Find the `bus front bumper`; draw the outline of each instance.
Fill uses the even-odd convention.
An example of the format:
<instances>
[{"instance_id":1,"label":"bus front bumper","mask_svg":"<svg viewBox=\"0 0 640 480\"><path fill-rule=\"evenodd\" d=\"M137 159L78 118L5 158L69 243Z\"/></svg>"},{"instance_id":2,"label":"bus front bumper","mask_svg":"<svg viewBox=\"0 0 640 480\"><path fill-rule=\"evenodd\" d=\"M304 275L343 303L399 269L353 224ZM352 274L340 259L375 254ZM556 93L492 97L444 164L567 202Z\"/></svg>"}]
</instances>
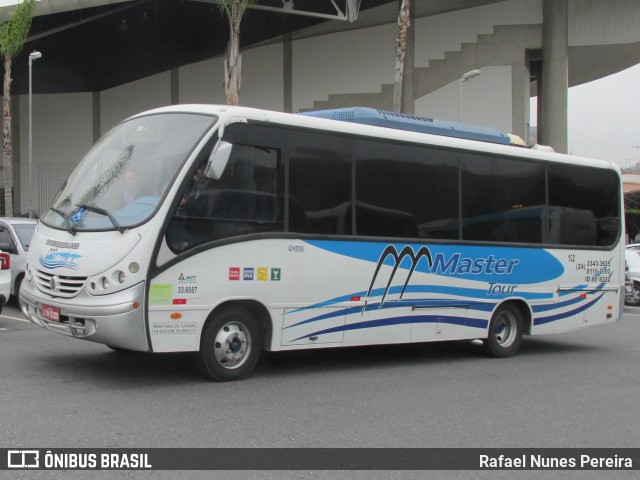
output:
<instances>
[{"instance_id":1,"label":"bus front bumper","mask_svg":"<svg viewBox=\"0 0 640 480\"><path fill-rule=\"evenodd\" d=\"M150 351L144 321L144 307L145 283L143 282L125 290L113 294L101 296L93 296L84 291L74 298L68 299L51 297L37 290L32 283L24 281L20 293L20 302L22 311L29 321L41 327L54 332L115 347L131 350ZM59 322L44 317L43 307L58 311Z\"/></svg>"}]
</instances>

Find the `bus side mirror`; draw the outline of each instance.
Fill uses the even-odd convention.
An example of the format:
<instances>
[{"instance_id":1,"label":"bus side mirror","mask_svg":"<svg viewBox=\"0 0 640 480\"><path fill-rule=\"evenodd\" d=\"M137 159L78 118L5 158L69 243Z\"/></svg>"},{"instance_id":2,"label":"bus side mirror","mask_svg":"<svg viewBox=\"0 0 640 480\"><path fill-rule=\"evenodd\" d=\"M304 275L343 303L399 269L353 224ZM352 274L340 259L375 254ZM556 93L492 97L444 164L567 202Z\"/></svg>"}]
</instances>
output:
<instances>
[{"instance_id":1,"label":"bus side mirror","mask_svg":"<svg viewBox=\"0 0 640 480\"><path fill-rule=\"evenodd\" d=\"M209 157L204 173L206 177L216 180L220 179L227 165L232 150L233 144L220 139L215 145Z\"/></svg>"}]
</instances>

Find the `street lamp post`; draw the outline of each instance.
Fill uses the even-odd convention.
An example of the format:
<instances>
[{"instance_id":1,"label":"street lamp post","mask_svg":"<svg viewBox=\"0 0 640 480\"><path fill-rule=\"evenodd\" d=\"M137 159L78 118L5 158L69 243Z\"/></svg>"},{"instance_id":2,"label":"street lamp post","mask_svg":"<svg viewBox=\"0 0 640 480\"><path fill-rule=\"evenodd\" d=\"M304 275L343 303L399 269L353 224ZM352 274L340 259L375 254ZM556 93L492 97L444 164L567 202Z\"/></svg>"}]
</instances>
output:
<instances>
[{"instance_id":1,"label":"street lamp post","mask_svg":"<svg viewBox=\"0 0 640 480\"><path fill-rule=\"evenodd\" d=\"M28 155L29 177L29 200L28 205L30 218L32 216L33 204L33 191L32 168L33 159L32 132L32 65L33 61L42 57L41 52L35 51L29 54L28 60L29 74L29 96L28 135Z\"/></svg>"},{"instance_id":2,"label":"street lamp post","mask_svg":"<svg viewBox=\"0 0 640 480\"><path fill-rule=\"evenodd\" d=\"M461 122L462 103L463 83L471 79L480 75L481 74L480 70L472 70L467 72L460 77L459 82L459 102L458 121Z\"/></svg>"}]
</instances>

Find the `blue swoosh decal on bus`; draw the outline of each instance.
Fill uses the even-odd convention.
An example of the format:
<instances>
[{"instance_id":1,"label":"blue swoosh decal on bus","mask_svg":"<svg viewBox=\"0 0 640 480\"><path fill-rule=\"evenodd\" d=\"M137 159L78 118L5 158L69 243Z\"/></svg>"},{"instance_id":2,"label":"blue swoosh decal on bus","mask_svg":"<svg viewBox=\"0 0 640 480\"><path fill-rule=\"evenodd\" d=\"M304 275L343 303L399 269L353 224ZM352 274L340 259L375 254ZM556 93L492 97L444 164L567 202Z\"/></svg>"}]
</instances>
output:
<instances>
[{"instance_id":1,"label":"blue swoosh decal on bus","mask_svg":"<svg viewBox=\"0 0 640 480\"><path fill-rule=\"evenodd\" d=\"M440 294L483 300L488 300L486 288L479 289L430 285L409 285L406 289L406 293L417 293ZM328 307L338 303L349 302L355 297L365 297L367 292L360 291L337 297L293 310L286 313L289 314L317 308ZM553 299L554 293L529 292L516 290L514 294L491 295L490 300L496 300L517 297L529 300ZM370 293L371 297L381 297L384 292L384 288L375 289ZM396 286L389 289L389 295L399 294L403 287L401 286ZM425 301L428 299L411 299L412 303Z\"/></svg>"},{"instance_id":2,"label":"blue swoosh decal on bus","mask_svg":"<svg viewBox=\"0 0 640 480\"><path fill-rule=\"evenodd\" d=\"M477 281L516 284L531 284L549 281L559 278L564 273L564 268L560 261L547 251L542 249L517 248L493 246L489 247L479 246L427 245L433 262L423 261L411 261L420 257L417 253L425 248L424 244L361 242L348 242L324 240L306 240L309 245L337 254L374 263L381 261L385 265L395 268L396 262L400 262L399 268L419 272ZM407 247L413 248L414 256L382 256L391 245L398 252L405 251Z\"/></svg>"},{"instance_id":3,"label":"blue swoosh decal on bus","mask_svg":"<svg viewBox=\"0 0 640 480\"><path fill-rule=\"evenodd\" d=\"M290 341L294 342L308 337L338 332L405 324L433 323L438 322L484 329L488 326L489 320L467 317L432 315L414 315L408 316L392 317L336 326L307 334ZM537 326L571 317L586 310L601 300L604 296L604 291L595 298L572 310L545 317L533 318L533 325ZM326 319L360 312L361 307L352 307L336 312L332 312L309 319L287 327L289 328ZM558 309L585 300L579 297L552 307ZM389 309L401 307L408 305L392 305L386 304L381 308ZM490 304L484 304L484 308Z\"/></svg>"},{"instance_id":4,"label":"blue swoosh decal on bus","mask_svg":"<svg viewBox=\"0 0 640 480\"><path fill-rule=\"evenodd\" d=\"M563 319L577 314L583 312L603 298L604 294L605 293L601 293L598 297L574 310L567 312L549 316L543 317L535 318L533 324L534 326L541 325L549 323Z\"/></svg>"},{"instance_id":5,"label":"blue swoosh decal on bus","mask_svg":"<svg viewBox=\"0 0 640 480\"><path fill-rule=\"evenodd\" d=\"M430 315L423 315L421 316L412 316L394 317L383 319L378 319L351 324L334 327L322 330L302 336L293 340L293 342L313 336L339 332L398 325L420 323L435 323L435 322L466 326L483 329L489 324L487 320L462 317L445 317Z\"/></svg>"},{"instance_id":6,"label":"blue swoosh decal on bus","mask_svg":"<svg viewBox=\"0 0 640 480\"><path fill-rule=\"evenodd\" d=\"M490 312L495 308L497 301L486 302L469 299L411 299L384 303L369 303L366 308L366 312L378 309L400 308L417 305L427 307L439 307L466 308L470 310ZM362 308L354 306L336 310L313 317L285 327L287 329L306 324L346 315L350 315L362 312ZM579 296L571 299L551 304L539 305L532 305L533 314L555 310L586 301ZM454 290L458 293L462 290L467 297L473 298L469 292L476 292L476 290L469 289L450 289L446 287L425 286L423 290L422 286L414 286L415 291L433 293L441 289L441 293L450 293L449 289ZM286 314L330 306L336 303L346 301L354 295L348 295L288 312ZM519 292L521 297L526 299L531 297L544 298L552 297L554 294L528 294L524 292ZM599 284L597 290L604 288L605 284ZM591 292L587 294L592 296L596 292Z\"/></svg>"}]
</instances>

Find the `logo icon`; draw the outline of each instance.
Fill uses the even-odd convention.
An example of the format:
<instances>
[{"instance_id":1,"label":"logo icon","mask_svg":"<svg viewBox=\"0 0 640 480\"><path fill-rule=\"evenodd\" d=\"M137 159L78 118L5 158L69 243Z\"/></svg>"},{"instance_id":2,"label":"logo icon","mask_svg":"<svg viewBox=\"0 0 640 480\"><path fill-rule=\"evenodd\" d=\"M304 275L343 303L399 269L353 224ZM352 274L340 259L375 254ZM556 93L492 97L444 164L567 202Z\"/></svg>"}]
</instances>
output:
<instances>
[{"instance_id":1,"label":"logo icon","mask_svg":"<svg viewBox=\"0 0 640 480\"><path fill-rule=\"evenodd\" d=\"M71 222L76 224L80 222L88 210L86 207L80 207L71 218Z\"/></svg>"},{"instance_id":2,"label":"logo icon","mask_svg":"<svg viewBox=\"0 0 640 480\"><path fill-rule=\"evenodd\" d=\"M252 268L244 268L243 273L243 280L247 281L251 281L254 280L254 269Z\"/></svg>"},{"instance_id":3,"label":"logo icon","mask_svg":"<svg viewBox=\"0 0 640 480\"><path fill-rule=\"evenodd\" d=\"M264 267L261 267L257 269L257 280L260 281L267 281L268 279L268 268Z\"/></svg>"},{"instance_id":4,"label":"logo icon","mask_svg":"<svg viewBox=\"0 0 640 480\"><path fill-rule=\"evenodd\" d=\"M66 268L74 270L78 269L79 265L75 261L83 257L78 254L59 252L55 248L54 251L45 256L41 256L39 259L41 265L48 269Z\"/></svg>"},{"instance_id":5,"label":"logo icon","mask_svg":"<svg viewBox=\"0 0 640 480\"><path fill-rule=\"evenodd\" d=\"M240 280L240 268L238 267L230 267L229 270L229 280Z\"/></svg>"},{"instance_id":6,"label":"logo icon","mask_svg":"<svg viewBox=\"0 0 640 480\"><path fill-rule=\"evenodd\" d=\"M411 259L411 266L403 287L399 297L401 299L406 289L411 277L419 262L423 257L426 258L430 269L433 263L431 253L426 246L421 247L416 254L411 246L407 245L398 253L397 249L392 245L388 245L383 252L378 262L367 293L367 298L371 294L376 279L381 268L389 256L393 259L394 265L386 286L380 304L380 308L383 305L392 283L394 277L403 260L407 257ZM365 302L362 313L365 311L367 302Z\"/></svg>"},{"instance_id":7,"label":"logo icon","mask_svg":"<svg viewBox=\"0 0 640 480\"><path fill-rule=\"evenodd\" d=\"M7 455L7 468L39 468L39 450L8 450Z\"/></svg>"},{"instance_id":8,"label":"logo icon","mask_svg":"<svg viewBox=\"0 0 640 480\"><path fill-rule=\"evenodd\" d=\"M179 277L178 278L178 283L197 283L197 276L195 275L184 275L184 273L180 273Z\"/></svg>"},{"instance_id":9,"label":"logo icon","mask_svg":"<svg viewBox=\"0 0 640 480\"><path fill-rule=\"evenodd\" d=\"M281 269L279 268L272 268L271 271L271 281L280 281L281 279Z\"/></svg>"}]
</instances>

